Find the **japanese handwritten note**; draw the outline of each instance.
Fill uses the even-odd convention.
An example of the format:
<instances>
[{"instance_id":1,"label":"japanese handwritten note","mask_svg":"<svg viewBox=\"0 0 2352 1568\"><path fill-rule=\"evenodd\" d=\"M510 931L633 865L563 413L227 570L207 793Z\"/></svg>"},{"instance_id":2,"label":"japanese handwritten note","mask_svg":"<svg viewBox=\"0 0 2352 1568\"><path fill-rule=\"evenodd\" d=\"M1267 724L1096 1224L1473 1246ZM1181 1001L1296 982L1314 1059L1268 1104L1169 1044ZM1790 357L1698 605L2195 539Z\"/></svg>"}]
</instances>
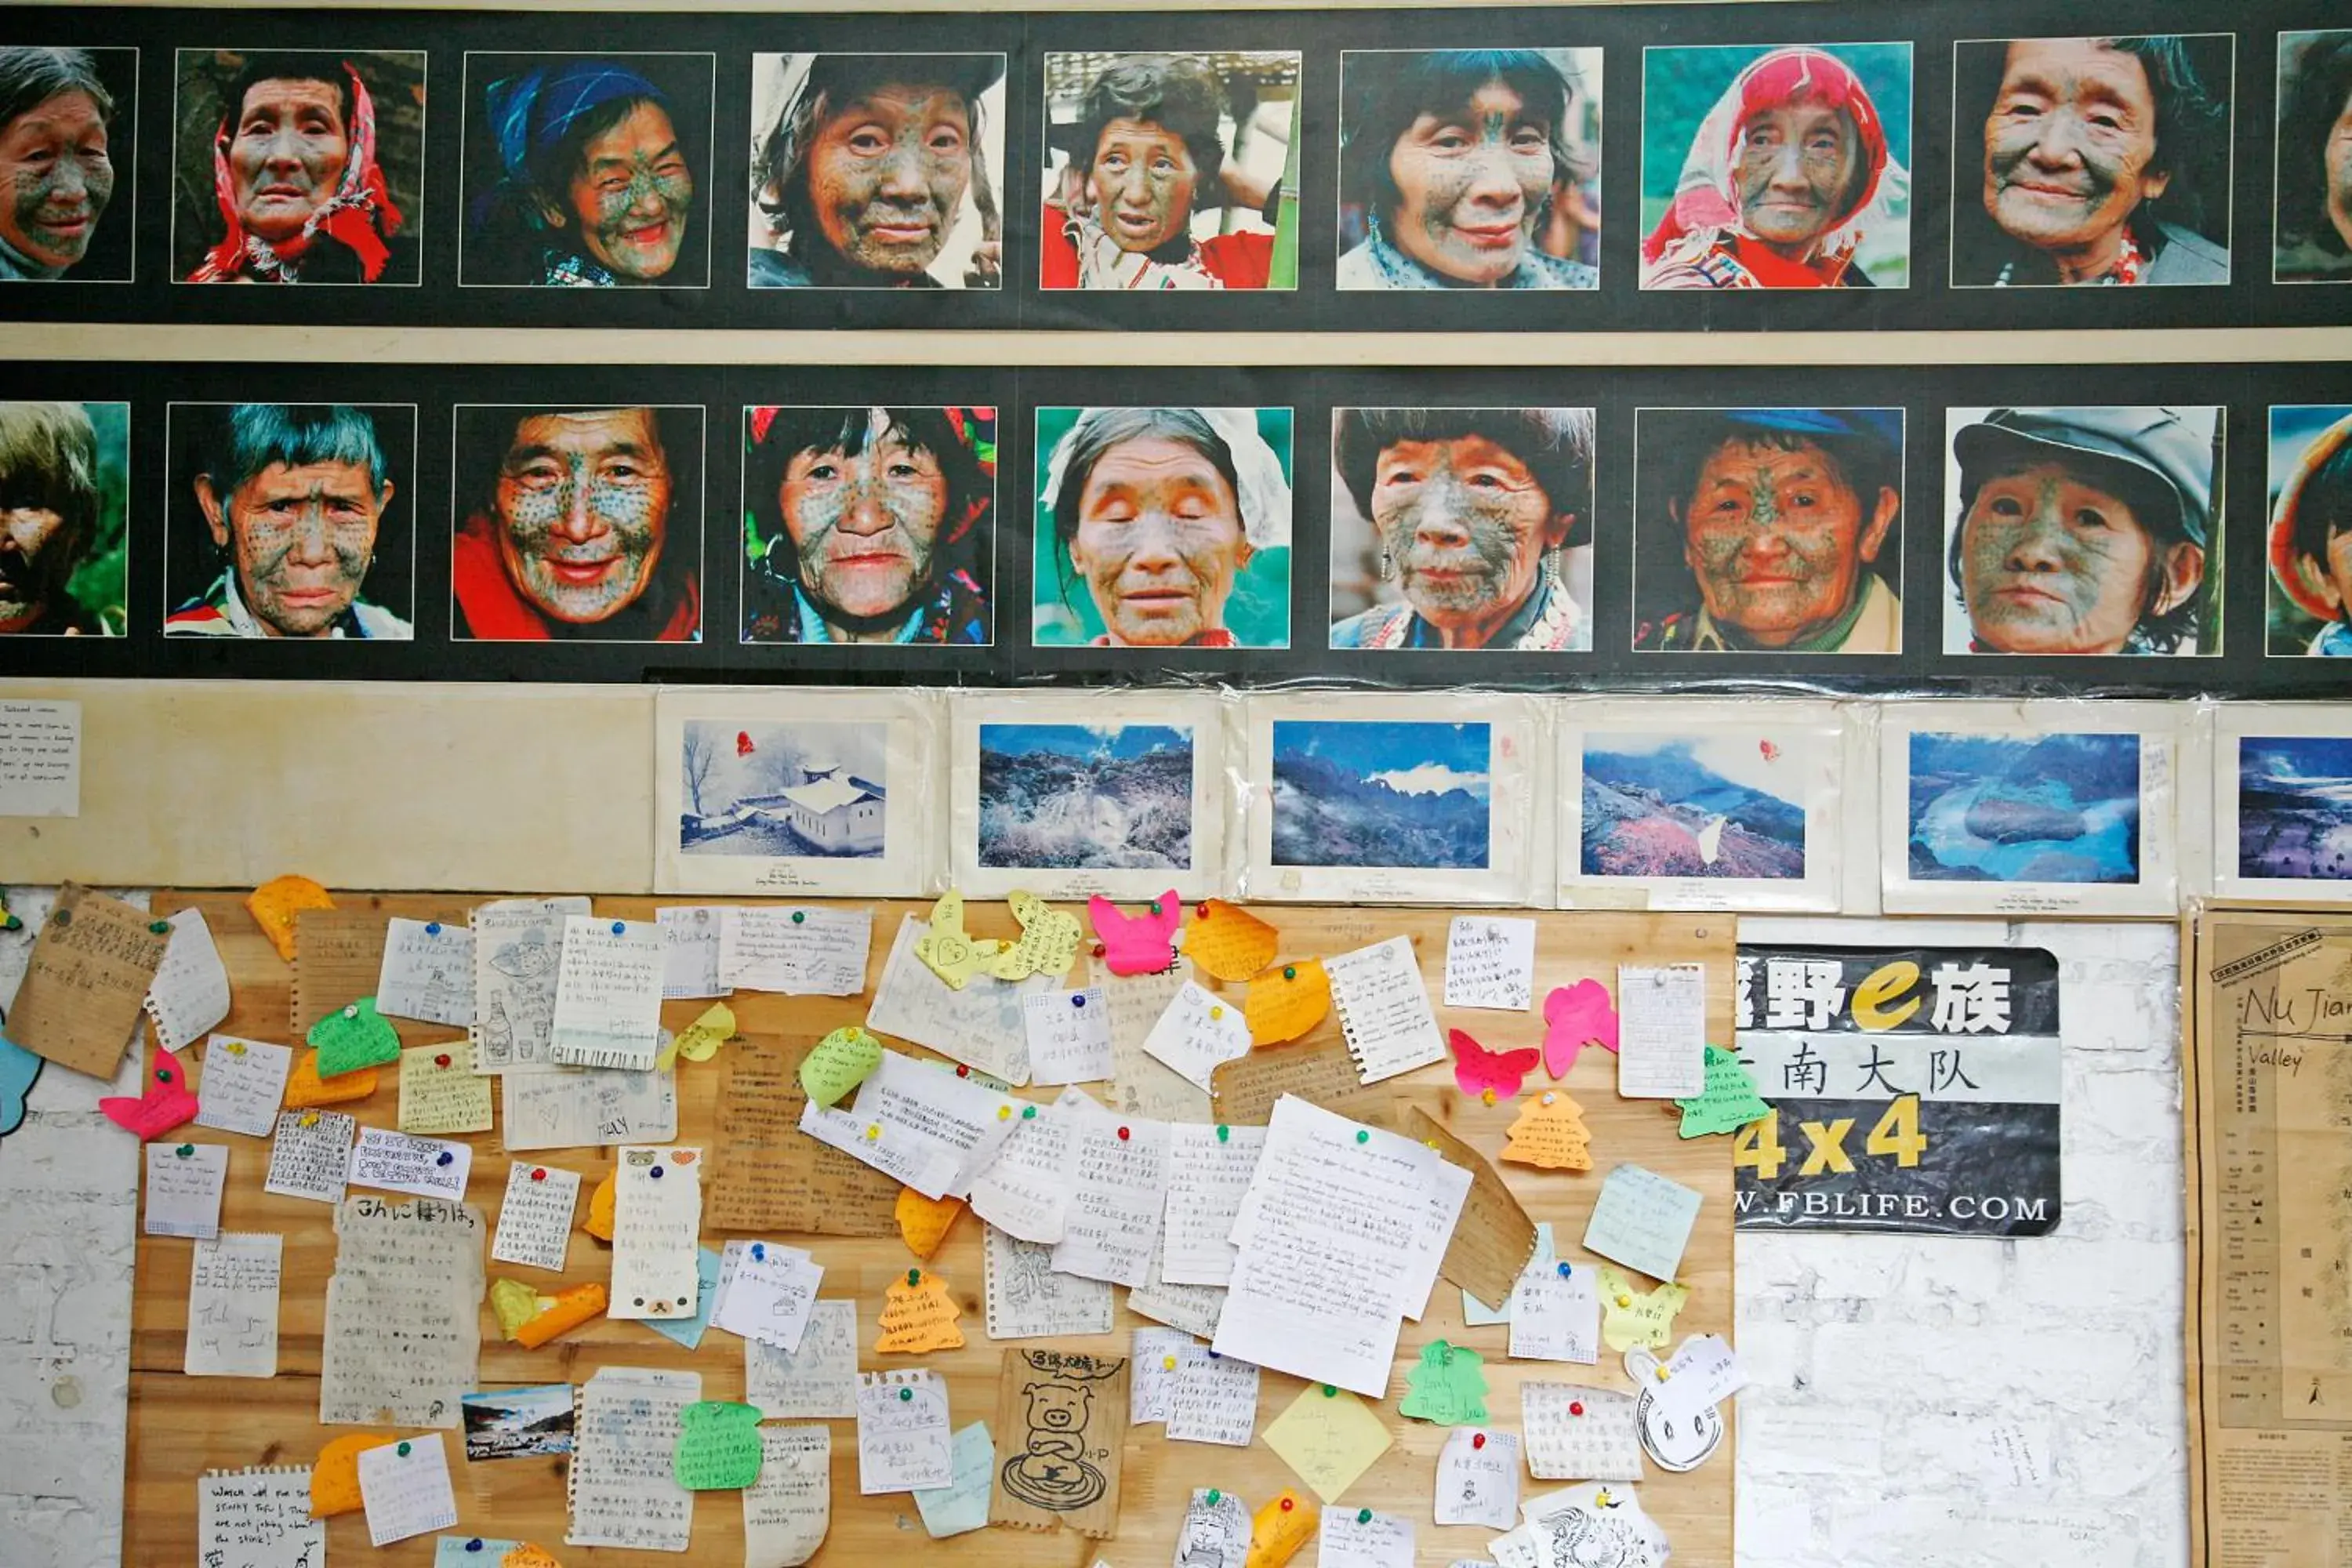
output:
<instances>
[{"instance_id":1,"label":"japanese handwritten note","mask_svg":"<svg viewBox=\"0 0 2352 1568\"><path fill-rule=\"evenodd\" d=\"M462 1395L478 1384L479 1309L485 1290L482 1216L476 1209L424 1197L399 1203L364 1194L346 1200L337 1210L336 1272L328 1279L320 1389L320 1421L328 1426L383 1424L452 1428L460 1426Z\"/></svg>"}]
</instances>

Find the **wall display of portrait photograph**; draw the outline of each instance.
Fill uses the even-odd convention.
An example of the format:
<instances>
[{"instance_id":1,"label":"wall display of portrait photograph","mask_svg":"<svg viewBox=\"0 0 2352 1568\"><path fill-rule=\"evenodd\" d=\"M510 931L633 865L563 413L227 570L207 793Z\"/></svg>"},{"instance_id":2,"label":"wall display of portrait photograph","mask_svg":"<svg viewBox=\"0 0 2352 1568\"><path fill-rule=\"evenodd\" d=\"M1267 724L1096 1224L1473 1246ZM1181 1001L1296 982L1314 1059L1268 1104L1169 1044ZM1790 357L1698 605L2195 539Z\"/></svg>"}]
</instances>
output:
<instances>
[{"instance_id":1,"label":"wall display of portrait photograph","mask_svg":"<svg viewBox=\"0 0 2352 1568\"><path fill-rule=\"evenodd\" d=\"M243 404L174 403L167 409L167 489L163 508L165 602L162 630L166 637L408 640L413 637L417 410L415 405Z\"/></svg>"},{"instance_id":2,"label":"wall display of portrait photograph","mask_svg":"<svg viewBox=\"0 0 2352 1568\"><path fill-rule=\"evenodd\" d=\"M2210 778L2210 874L2197 886L2219 897L2352 900L2352 725L2340 705L2251 703L2217 705L2202 717L2199 778ZM2184 825L2190 813L2184 796Z\"/></svg>"},{"instance_id":3,"label":"wall display of portrait photograph","mask_svg":"<svg viewBox=\"0 0 2352 1568\"><path fill-rule=\"evenodd\" d=\"M2061 702L2008 703L1890 703L1880 710L1878 859L1886 913L2168 915L2178 905L2174 782L2180 710L2161 703Z\"/></svg>"},{"instance_id":4,"label":"wall display of portrait photograph","mask_svg":"<svg viewBox=\"0 0 2352 1568\"><path fill-rule=\"evenodd\" d=\"M1863 715L1850 722L1834 703L1570 700L1554 713L1559 752L1559 900L1561 906L1759 911L1832 911L1852 907L1843 878L1847 830L1874 805L1843 781L1868 775Z\"/></svg>"},{"instance_id":5,"label":"wall display of portrait photograph","mask_svg":"<svg viewBox=\"0 0 2352 1568\"><path fill-rule=\"evenodd\" d=\"M2282 32L2278 38L2278 119L2275 174L2273 279L2280 283L2352 283L2352 29Z\"/></svg>"},{"instance_id":6,"label":"wall display of portrait photograph","mask_svg":"<svg viewBox=\"0 0 2352 1568\"><path fill-rule=\"evenodd\" d=\"M1352 50L1342 55L1338 285L1340 290L1477 289L1595 289L1600 282L1602 51L1597 48Z\"/></svg>"},{"instance_id":7,"label":"wall display of portrait photograph","mask_svg":"<svg viewBox=\"0 0 2352 1568\"><path fill-rule=\"evenodd\" d=\"M940 695L914 689L810 691L669 688L656 698L656 889L674 893L912 896L930 891L938 863L935 773L945 749Z\"/></svg>"},{"instance_id":8,"label":"wall display of portrait photograph","mask_svg":"<svg viewBox=\"0 0 2352 1568\"><path fill-rule=\"evenodd\" d=\"M1905 41L1751 46L1660 47L1643 51L1641 286L1644 289L1782 289L1909 287L1913 48Z\"/></svg>"},{"instance_id":9,"label":"wall display of portrait photograph","mask_svg":"<svg viewBox=\"0 0 2352 1568\"><path fill-rule=\"evenodd\" d=\"M330 47L299 48L184 47L176 52L172 217L172 276L185 283L422 284L426 52Z\"/></svg>"},{"instance_id":10,"label":"wall display of portrait photograph","mask_svg":"<svg viewBox=\"0 0 2352 1568\"><path fill-rule=\"evenodd\" d=\"M2227 32L2197 34L1961 40L1954 49L1952 285L1957 288L2226 285L2231 281L2231 144L2235 37Z\"/></svg>"},{"instance_id":11,"label":"wall display of portrait photograph","mask_svg":"<svg viewBox=\"0 0 2352 1568\"><path fill-rule=\"evenodd\" d=\"M1040 647L1093 646L1133 649L1286 647L1290 644L1293 411L1286 407L1043 407L1036 409L1034 640Z\"/></svg>"},{"instance_id":12,"label":"wall display of portrait photograph","mask_svg":"<svg viewBox=\"0 0 2352 1568\"><path fill-rule=\"evenodd\" d=\"M1303 56L1297 52L1261 50L1179 53L1047 52L1044 58L1045 153L1037 275L1042 289L1139 291L1295 289L1298 282L1297 151Z\"/></svg>"},{"instance_id":13,"label":"wall display of portrait photograph","mask_svg":"<svg viewBox=\"0 0 2352 1568\"><path fill-rule=\"evenodd\" d=\"M128 282L132 277L137 201L134 174L140 51L131 47L12 45L0 46L0 171L7 180L8 198L0 205L0 281Z\"/></svg>"},{"instance_id":14,"label":"wall display of portrait photograph","mask_svg":"<svg viewBox=\"0 0 2352 1568\"><path fill-rule=\"evenodd\" d=\"M124 403L0 402L0 637L123 637L128 627L126 584L130 545L127 532L130 405Z\"/></svg>"},{"instance_id":15,"label":"wall display of portrait photograph","mask_svg":"<svg viewBox=\"0 0 2352 1568\"><path fill-rule=\"evenodd\" d=\"M1183 899L1223 891L1226 703L1207 693L1123 691L1114 700L1095 692L1024 693L992 691L952 694L949 699L951 736L950 862L952 884L974 899L1002 898L1017 889L1051 899L1078 899L1097 893L1117 900L1150 900L1173 887Z\"/></svg>"},{"instance_id":16,"label":"wall display of portrait photograph","mask_svg":"<svg viewBox=\"0 0 2352 1568\"><path fill-rule=\"evenodd\" d=\"M456 408L451 571L452 637L460 640L521 641L696 642L701 638L704 409L698 405L559 407L463 404Z\"/></svg>"},{"instance_id":17,"label":"wall display of portrait photograph","mask_svg":"<svg viewBox=\"0 0 2352 1568\"><path fill-rule=\"evenodd\" d=\"M1534 900L1547 885L1532 869L1548 863L1552 823L1537 803L1549 800L1549 747L1540 710L1529 699L1455 692L1441 696L1365 695L1339 709L1325 697L1258 694L1244 699L1244 826L1238 891L1244 898L1276 900L1394 900L1517 904Z\"/></svg>"},{"instance_id":18,"label":"wall display of portrait photograph","mask_svg":"<svg viewBox=\"0 0 2352 1568\"><path fill-rule=\"evenodd\" d=\"M1592 647L1594 418L1591 408L1340 408L1334 415L1330 521L1331 647L1336 649L1436 648L1452 650L1584 651Z\"/></svg>"},{"instance_id":19,"label":"wall display of portrait photograph","mask_svg":"<svg viewBox=\"0 0 2352 1568\"><path fill-rule=\"evenodd\" d=\"M2267 491L2265 650L2271 657L2352 657L2352 404L2273 406L2268 414Z\"/></svg>"},{"instance_id":20,"label":"wall display of portrait photograph","mask_svg":"<svg viewBox=\"0 0 2352 1568\"><path fill-rule=\"evenodd\" d=\"M1956 407L1947 410L1944 648L1948 654L2195 657L2220 653L2222 563L2216 521L2223 515L2224 409L2187 405L2037 408Z\"/></svg>"},{"instance_id":21,"label":"wall display of portrait photograph","mask_svg":"<svg viewBox=\"0 0 2352 1568\"><path fill-rule=\"evenodd\" d=\"M467 53L461 197L465 215L459 280L466 287L703 289L709 286L715 56L701 53L587 55Z\"/></svg>"}]
</instances>

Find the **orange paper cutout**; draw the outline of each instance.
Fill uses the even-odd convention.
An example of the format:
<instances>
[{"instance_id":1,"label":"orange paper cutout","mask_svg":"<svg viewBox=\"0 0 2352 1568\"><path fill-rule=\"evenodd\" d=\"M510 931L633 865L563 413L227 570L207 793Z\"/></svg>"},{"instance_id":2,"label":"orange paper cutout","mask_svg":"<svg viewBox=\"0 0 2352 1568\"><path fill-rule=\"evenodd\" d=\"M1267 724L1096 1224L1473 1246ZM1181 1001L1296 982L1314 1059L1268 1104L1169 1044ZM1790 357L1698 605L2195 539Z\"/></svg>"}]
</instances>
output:
<instances>
[{"instance_id":1,"label":"orange paper cutout","mask_svg":"<svg viewBox=\"0 0 2352 1568\"><path fill-rule=\"evenodd\" d=\"M397 1441L397 1434L363 1432L344 1435L329 1441L321 1449L312 1468L310 1489L313 1517L320 1519L360 1510L363 1505L358 1479L357 1458L361 1452Z\"/></svg>"},{"instance_id":2,"label":"orange paper cutout","mask_svg":"<svg viewBox=\"0 0 2352 1568\"><path fill-rule=\"evenodd\" d=\"M299 1109L330 1105L367 1099L376 1091L378 1073L375 1068L363 1068L338 1075L331 1081L320 1079L318 1070L318 1052L315 1048L301 1050L289 1075L283 1101L288 1108Z\"/></svg>"},{"instance_id":3,"label":"orange paper cutout","mask_svg":"<svg viewBox=\"0 0 2352 1568\"><path fill-rule=\"evenodd\" d=\"M583 1226L592 1237L610 1242L614 1235L616 1190L615 1181L616 1172L609 1172L593 1191L587 1217Z\"/></svg>"},{"instance_id":4,"label":"orange paper cutout","mask_svg":"<svg viewBox=\"0 0 2352 1568\"><path fill-rule=\"evenodd\" d=\"M593 1281L562 1290L553 1299L553 1304L520 1327L512 1337L518 1344L529 1349L538 1348L562 1333L604 1313L609 1300L607 1284Z\"/></svg>"},{"instance_id":5,"label":"orange paper cutout","mask_svg":"<svg viewBox=\"0 0 2352 1568\"><path fill-rule=\"evenodd\" d=\"M1526 1102L1507 1134L1507 1142L1498 1157L1502 1160L1546 1169L1591 1170L1590 1132L1582 1120L1581 1107L1562 1090L1544 1090Z\"/></svg>"},{"instance_id":6,"label":"orange paper cutout","mask_svg":"<svg viewBox=\"0 0 2352 1568\"><path fill-rule=\"evenodd\" d=\"M1313 1500L1287 1488L1260 1508L1254 1518L1252 1536L1245 1561L1245 1568L1283 1568L1306 1542L1317 1536L1320 1512Z\"/></svg>"},{"instance_id":7,"label":"orange paper cutout","mask_svg":"<svg viewBox=\"0 0 2352 1568\"><path fill-rule=\"evenodd\" d=\"M286 874L261 884L245 900L245 906L282 959L292 963L296 954L296 917L301 909L334 909L333 900L320 884L306 877Z\"/></svg>"},{"instance_id":8,"label":"orange paper cutout","mask_svg":"<svg viewBox=\"0 0 2352 1568\"><path fill-rule=\"evenodd\" d=\"M1308 958L1268 972L1250 984L1244 1012L1255 1046L1272 1046L1299 1038L1312 1030L1328 1016L1331 1002L1330 982L1321 962Z\"/></svg>"},{"instance_id":9,"label":"orange paper cutout","mask_svg":"<svg viewBox=\"0 0 2352 1568\"><path fill-rule=\"evenodd\" d=\"M1198 968L1218 979L1231 982L1246 981L1264 971L1275 960L1280 935L1273 926L1236 904L1211 899L1199 906L1192 921L1187 925L1182 951Z\"/></svg>"},{"instance_id":10,"label":"orange paper cutout","mask_svg":"<svg viewBox=\"0 0 2352 1568\"><path fill-rule=\"evenodd\" d=\"M933 1350L961 1348L965 1342L958 1322L960 1311L943 1278L931 1271L909 1269L908 1276L894 1279L887 1288L886 1302L879 1318L881 1332L874 1347L877 1352L922 1353Z\"/></svg>"},{"instance_id":11,"label":"orange paper cutout","mask_svg":"<svg viewBox=\"0 0 2352 1568\"><path fill-rule=\"evenodd\" d=\"M928 1260L935 1254L954 1222L966 1207L962 1200L951 1197L933 1201L912 1188L902 1188L896 1203L896 1217L901 1237L916 1258Z\"/></svg>"}]
</instances>

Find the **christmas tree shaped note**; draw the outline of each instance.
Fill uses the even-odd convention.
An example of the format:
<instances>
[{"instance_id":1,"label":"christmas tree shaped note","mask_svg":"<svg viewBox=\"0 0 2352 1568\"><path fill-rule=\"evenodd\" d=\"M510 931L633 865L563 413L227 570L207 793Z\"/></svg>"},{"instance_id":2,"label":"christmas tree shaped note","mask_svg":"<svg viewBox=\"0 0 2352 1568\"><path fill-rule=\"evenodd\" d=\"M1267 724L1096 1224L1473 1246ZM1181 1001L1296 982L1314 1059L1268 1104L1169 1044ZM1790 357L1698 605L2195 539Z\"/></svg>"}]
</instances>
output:
<instances>
[{"instance_id":1,"label":"christmas tree shaped note","mask_svg":"<svg viewBox=\"0 0 2352 1568\"><path fill-rule=\"evenodd\" d=\"M395 1062L400 1055L399 1037L392 1025L379 1015L373 996L361 998L318 1019L306 1033L306 1043L317 1049L317 1071L321 1079L331 1079L351 1071Z\"/></svg>"},{"instance_id":2,"label":"christmas tree shaped note","mask_svg":"<svg viewBox=\"0 0 2352 1568\"><path fill-rule=\"evenodd\" d=\"M829 1109L868 1077L881 1062L884 1048L880 1040L863 1027L852 1024L831 1031L809 1050L799 1069L799 1082L812 1103Z\"/></svg>"},{"instance_id":3,"label":"christmas tree shaped note","mask_svg":"<svg viewBox=\"0 0 2352 1568\"><path fill-rule=\"evenodd\" d=\"M896 1217L902 1238L915 1257L927 1261L935 1254L957 1216L962 1213L966 1204L956 1198L931 1199L911 1188L902 1188L896 1202Z\"/></svg>"},{"instance_id":4,"label":"christmas tree shaped note","mask_svg":"<svg viewBox=\"0 0 2352 1568\"><path fill-rule=\"evenodd\" d=\"M1580 1105L1564 1092L1557 1089L1544 1091L1527 1102L1507 1132L1507 1142L1499 1155L1500 1160L1547 1169L1591 1171L1590 1133L1583 1121Z\"/></svg>"},{"instance_id":5,"label":"christmas tree shaped note","mask_svg":"<svg viewBox=\"0 0 2352 1568\"><path fill-rule=\"evenodd\" d=\"M320 1078L318 1051L307 1049L299 1056L289 1078L284 1096L287 1108L304 1109L368 1099L376 1091L378 1074L371 1067L343 1073L330 1080Z\"/></svg>"},{"instance_id":6,"label":"christmas tree shaped note","mask_svg":"<svg viewBox=\"0 0 2352 1568\"><path fill-rule=\"evenodd\" d=\"M1279 934L1274 926L1238 906L1217 899L1200 904L1186 929L1183 951L1199 969L1218 979L1229 982L1248 981L1272 963L1278 950Z\"/></svg>"},{"instance_id":7,"label":"christmas tree shaped note","mask_svg":"<svg viewBox=\"0 0 2352 1568\"><path fill-rule=\"evenodd\" d=\"M1022 929L1022 935L992 960L988 971L997 978L1016 982L1038 973L1058 978L1066 976L1076 960L1082 931L1076 916L1055 910L1037 896L1015 889L1007 900Z\"/></svg>"},{"instance_id":8,"label":"christmas tree shaped note","mask_svg":"<svg viewBox=\"0 0 2352 1568\"><path fill-rule=\"evenodd\" d=\"M1654 1349L1663 1348L1670 1342L1675 1318L1690 1293L1687 1287L1671 1281L1645 1293L1637 1289L1618 1271L1603 1264L1599 1269L1601 1290L1603 1342L1612 1351L1622 1352L1638 1346Z\"/></svg>"},{"instance_id":9,"label":"christmas tree shaped note","mask_svg":"<svg viewBox=\"0 0 2352 1568\"><path fill-rule=\"evenodd\" d=\"M1441 1338L1423 1347L1417 1364L1408 1372L1409 1391L1398 1405L1401 1415L1450 1426L1487 1421L1484 1399L1487 1388L1479 1354L1466 1347L1454 1346Z\"/></svg>"},{"instance_id":10,"label":"christmas tree shaped note","mask_svg":"<svg viewBox=\"0 0 2352 1568\"><path fill-rule=\"evenodd\" d=\"M1771 1107L1760 1098L1748 1070L1734 1052L1711 1045L1705 1047L1706 1088L1699 1096L1676 1102L1683 1113L1678 1134L1685 1139L1732 1132L1771 1113Z\"/></svg>"},{"instance_id":11,"label":"christmas tree shaped note","mask_svg":"<svg viewBox=\"0 0 2352 1568\"><path fill-rule=\"evenodd\" d=\"M323 887L309 878L286 874L259 885L244 901L257 924L284 961L293 963L296 953L296 919L301 909L334 909L333 900Z\"/></svg>"},{"instance_id":12,"label":"christmas tree shaped note","mask_svg":"<svg viewBox=\"0 0 2352 1568\"><path fill-rule=\"evenodd\" d=\"M688 1490L740 1489L754 1485L760 1477L763 1449L760 1431L761 1410L749 1405L721 1401L698 1401L684 1407L679 1414L681 1429L673 1450L673 1474L677 1484Z\"/></svg>"},{"instance_id":13,"label":"christmas tree shaped note","mask_svg":"<svg viewBox=\"0 0 2352 1568\"><path fill-rule=\"evenodd\" d=\"M1298 1039L1312 1030L1328 1016L1332 1000L1329 978L1320 961L1309 959L1288 963L1263 974L1250 984L1244 1012L1255 1046L1266 1047Z\"/></svg>"},{"instance_id":14,"label":"christmas tree shaped note","mask_svg":"<svg viewBox=\"0 0 2352 1568\"><path fill-rule=\"evenodd\" d=\"M944 1279L929 1269L909 1269L905 1277L889 1284L879 1321L881 1331L874 1348L877 1353L920 1353L934 1350L961 1348L965 1341L959 1325L960 1310Z\"/></svg>"}]
</instances>

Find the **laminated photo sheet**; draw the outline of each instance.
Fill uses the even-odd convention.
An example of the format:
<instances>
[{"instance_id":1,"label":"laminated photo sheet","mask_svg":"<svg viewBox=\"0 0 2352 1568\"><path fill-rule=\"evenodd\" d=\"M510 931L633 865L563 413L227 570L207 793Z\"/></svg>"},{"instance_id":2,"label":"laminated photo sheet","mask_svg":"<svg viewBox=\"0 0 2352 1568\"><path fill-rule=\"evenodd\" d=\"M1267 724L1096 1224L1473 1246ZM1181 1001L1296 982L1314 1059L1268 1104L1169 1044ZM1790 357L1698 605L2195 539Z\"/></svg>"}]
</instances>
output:
<instances>
[{"instance_id":1,"label":"laminated photo sheet","mask_svg":"<svg viewBox=\"0 0 2352 1568\"><path fill-rule=\"evenodd\" d=\"M2206 838L2195 847L2210 879L2186 892L2210 891L2217 897L2329 902L2352 901L2352 708L2338 704L2209 704L2191 725L2194 742L2183 756L2183 839ZM2200 818L2186 814L2199 786L2210 796L2210 810ZM2189 861L2191 846L2183 842L2183 861Z\"/></svg>"},{"instance_id":2,"label":"laminated photo sheet","mask_svg":"<svg viewBox=\"0 0 2352 1568\"><path fill-rule=\"evenodd\" d=\"M1840 826L1856 775L1848 771L1847 705L1811 700L1723 701L1651 698L1638 700L1574 700L1555 705L1559 823L1556 838L1559 907L1704 911L1837 912L1843 908L1845 840Z\"/></svg>"},{"instance_id":3,"label":"laminated photo sheet","mask_svg":"<svg viewBox=\"0 0 2352 1568\"><path fill-rule=\"evenodd\" d=\"M1325 692L1251 694L1241 699L1239 768L1228 771L1244 832L1231 850L1236 897L1253 900L1528 906L1548 901L1552 887L1552 837L1557 813L1548 805L1553 753L1546 705L1532 698L1457 691L1417 695Z\"/></svg>"},{"instance_id":4,"label":"laminated photo sheet","mask_svg":"<svg viewBox=\"0 0 2352 1568\"><path fill-rule=\"evenodd\" d=\"M937 693L909 688L816 689L663 689L656 700L656 889L663 893L921 897L940 888L939 768L946 752L943 704Z\"/></svg>"},{"instance_id":5,"label":"laminated photo sheet","mask_svg":"<svg viewBox=\"0 0 2352 1568\"><path fill-rule=\"evenodd\" d=\"M1051 900L1082 900L1096 893L1120 902L1150 900L1172 888L1188 901L1223 893L1226 868L1223 797L1230 699L1209 692L1160 692L1113 689L1048 693L976 689L950 693L947 699L952 764L949 777L951 884L971 899L995 900L1020 889Z\"/></svg>"},{"instance_id":6,"label":"laminated photo sheet","mask_svg":"<svg viewBox=\"0 0 2352 1568\"><path fill-rule=\"evenodd\" d=\"M1885 912L2024 915L2171 916L2178 905L2175 781L2184 715L2177 703L2059 700L2019 703L1946 701L1886 704L1879 714L1879 846Z\"/></svg>"}]
</instances>

